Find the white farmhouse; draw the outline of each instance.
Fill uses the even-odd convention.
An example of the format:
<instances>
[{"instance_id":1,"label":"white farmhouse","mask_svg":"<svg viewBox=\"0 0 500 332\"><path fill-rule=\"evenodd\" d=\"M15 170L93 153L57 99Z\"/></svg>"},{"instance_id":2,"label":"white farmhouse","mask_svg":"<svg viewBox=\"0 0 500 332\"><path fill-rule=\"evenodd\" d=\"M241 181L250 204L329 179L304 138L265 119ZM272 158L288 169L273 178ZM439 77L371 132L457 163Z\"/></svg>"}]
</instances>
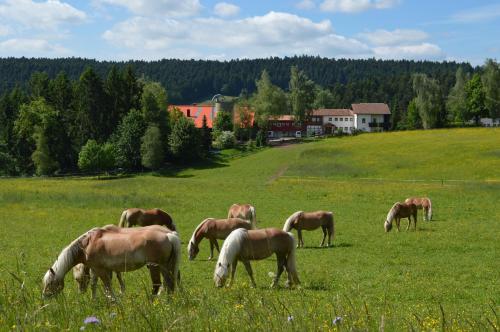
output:
<instances>
[{"instance_id":1,"label":"white farmhouse","mask_svg":"<svg viewBox=\"0 0 500 332\"><path fill-rule=\"evenodd\" d=\"M358 130L366 131L369 132L387 130L389 129L390 115L391 113L387 104L383 103L361 103L357 104L352 104L352 112L354 115L354 127Z\"/></svg>"},{"instance_id":2,"label":"white farmhouse","mask_svg":"<svg viewBox=\"0 0 500 332\"><path fill-rule=\"evenodd\" d=\"M350 109L319 109L313 111L312 115L315 117L322 117L323 133L326 134L333 134L338 129L346 133L351 133L354 128L354 115Z\"/></svg>"}]
</instances>

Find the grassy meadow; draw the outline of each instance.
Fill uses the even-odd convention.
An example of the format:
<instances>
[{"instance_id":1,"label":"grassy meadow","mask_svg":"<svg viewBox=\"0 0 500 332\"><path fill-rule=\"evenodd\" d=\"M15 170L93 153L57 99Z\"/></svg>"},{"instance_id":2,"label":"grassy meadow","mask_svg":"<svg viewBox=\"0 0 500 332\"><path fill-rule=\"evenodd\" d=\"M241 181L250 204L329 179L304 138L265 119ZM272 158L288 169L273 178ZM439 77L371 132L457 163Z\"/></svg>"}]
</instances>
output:
<instances>
[{"instance_id":1,"label":"grassy meadow","mask_svg":"<svg viewBox=\"0 0 500 332\"><path fill-rule=\"evenodd\" d=\"M498 330L500 309L500 129L454 129L372 134L322 140L284 147L263 149L255 153L163 175L149 174L109 180L90 178L29 178L0 180L0 330L79 330L88 315L101 319L100 325L85 326L85 330L298 330L430 330ZM47 300L41 299L41 279L63 247L92 227L118 222L121 211L128 207L158 207L170 212L179 228L183 242L182 289L171 296L166 293L151 299L149 271L145 268L124 274L127 290L114 304L104 297L100 286L97 300L92 302L89 293L80 295L70 273L66 276L65 289L60 296ZM195 261L187 261L187 241L197 224L206 217L225 217L229 206L236 202L251 202L256 208L259 227L281 227L288 216L298 210L330 210L334 212L336 233L333 248L318 248L323 232L304 232L305 248L297 251L297 265L302 284L300 289L270 289L270 272L276 272L275 257L252 263L258 288L251 288L244 266L239 265L232 288L215 289L212 278L216 261L207 261L210 246L203 240L200 253ZM420 212L416 231L405 231L406 221L402 222L403 232L384 233L383 223L391 204L407 196L430 196L433 203L433 222L423 222Z\"/></svg>"}]
</instances>

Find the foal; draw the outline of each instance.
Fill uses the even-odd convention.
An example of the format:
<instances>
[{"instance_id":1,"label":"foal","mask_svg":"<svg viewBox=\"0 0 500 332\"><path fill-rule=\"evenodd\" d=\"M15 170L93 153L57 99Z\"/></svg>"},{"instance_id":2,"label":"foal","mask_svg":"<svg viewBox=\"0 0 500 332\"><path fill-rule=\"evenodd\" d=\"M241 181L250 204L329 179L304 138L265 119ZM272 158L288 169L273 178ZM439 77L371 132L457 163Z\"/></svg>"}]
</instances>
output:
<instances>
[{"instance_id":1,"label":"foal","mask_svg":"<svg viewBox=\"0 0 500 332\"><path fill-rule=\"evenodd\" d=\"M416 231L417 213L417 208L415 204L408 204L404 203L396 202L392 207L388 213L386 220L384 224L385 231L387 232L391 231L392 227L392 222L395 218L398 231L400 231L400 218L408 218L408 223L407 230L409 230L411 222L411 217L413 217L414 223L414 228Z\"/></svg>"},{"instance_id":2,"label":"foal","mask_svg":"<svg viewBox=\"0 0 500 332\"><path fill-rule=\"evenodd\" d=\"M213 251L214 247L220 252L217 239L225 239L233 231L238 228L251 229L252 225L246 220L235 218L221 219L207 218L200 223L195 230L189 242L188 246L189 260L193 260L197 255L199 251L199 244L203 238L207 238L210 242L210 253L209 260L213 259Z\"/></svg>"},{"instance_id":3,"label":"foal","mask_svg":"<svg viewBox=\"0 0 500 332\"><path fill-rule=\"evenodd\" d=\"M289 232L294 228L297 230L298 238L298 243L297 247L304 246L304 243L302 237L302 230L315 230L321 226L323 233L323 237L322 241L320 245L322 247L324 244L327 233L328 233L328 246L332 245L331 244L331 240L334 235L334 220L332 212L322 211L309 212L297 211L288 218L285 223L283 229L284 231Z\"/></svg>"}]
</instances>

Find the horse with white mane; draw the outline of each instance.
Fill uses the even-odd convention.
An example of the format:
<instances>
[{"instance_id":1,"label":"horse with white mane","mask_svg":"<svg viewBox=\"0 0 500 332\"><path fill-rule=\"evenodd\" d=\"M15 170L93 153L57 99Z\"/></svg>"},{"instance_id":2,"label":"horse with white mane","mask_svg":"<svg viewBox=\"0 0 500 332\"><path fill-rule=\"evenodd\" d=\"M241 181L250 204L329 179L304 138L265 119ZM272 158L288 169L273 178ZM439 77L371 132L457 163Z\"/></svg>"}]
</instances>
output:
<instances>
[{"instance_id":1,"label":"horse with white mane","mask_svg":"<svg viewBox=\"0 0 500 332\"><path fill-rule=\"evenodd\" d=\"M252 225L246 220L238 218L219 219L207 218L200 223L194 231L188 245L189 260L192 260L196 257L199 251L199 244L203 238L207 238L210 242L210 253L209 260L213 259L213 252L214 246L219 253L220 251L217 239L225 239L233 231L238 228L251 229Z\"/></svg>"},{"instance_id":2,"label":"horse with white mane","mask_svg":"<svg viewBox=\"0 0 500 332\"><path fill-rule=\"evenodd\" d=\"M82 263L93 271L103 282L107 295L114 298L114 294L111 285L111 272L121 272L137 270L148 263L153 286L152 294L156 295L161 285L161 276L163 276L163 282L169 291L174 291L178 275L181 250L180 240L176 232L170 231L164 227L155 225L137 228L121 228L113 225L109 225L101 228L94 228L80 236L65 248L59 255L56 261L46 273L43 279L43 296L49 296L57 294L64 288L64 276L75 265Z\"/></svg>"},{"instance_id":3,"label":"horse with white mane","mask_svg":"<svg viewBox=\"0 0 500 332\"><path fill-rule=\"evenodd\" d=\"M320 246L323 247L327 233L328 235L328 248L331 244L331 240L334 235L334 221L333 212L325 211L305 212L301 211L297 211L288 218L284 224L283 231L290 232L294 227L297 231L298 237L298 243L297 247L304 246L304 243L302 237L302 230L314 230L321 227L323 232L323 238Z\"/></svg>"},{"instance_id":4,"label":"horse with white mane","mask_svg":"<svg viewBox=\"0 0 500 332\"><path fill-rule=\"evenodd\" d=\"M423 211L423 220L426 221L431 221L432 217L432 203L430 199L426 197L411 197L404 200L407 204L411 203L416 205L417 209L422 209Z\"/></svg>"},{"instance_id":5,"label":"horse with white mane","mask_svg":"<svg viewBox=\"0 0 500 332\"><path fill-rule=\"evenodd\" d=\"M404 203L396 202L392 207L388 213L386 220L384 224L385 231L387 232L391 231L392 227L392 221L396 219L396 223L397 227L399 233L400 229L400 218L408 218L408 223L407 230L409 230L411 222L411 217L413 217L415 230L416 230L417 214L417 208L415 204L408 204Z\"/></svg>"},{"instance_id":6,"label":"horse with white mane","mask_svg":"<svg viewBox=\"0 0 500 332\"><path fill-rule=\"evenodd\" d=\"M251 224L253 229L257 228L256 227L256 216L255 207L249 204L233 204L229 209L227 218L240 218L246 220L248 220Z\"/></svg>"},{"instance_id":7,"label":"horse with white mane","mask_svg":"<svg viewBox=\"0 0 500 332\"><path fill-rule=\"evenodd\" d=\"M224 243L217 262L214 273L214 282L217 287L223 287L229 274L230 267L232 268L229 285L232 284L238 261L243 263L250 277L253 287L257 286L256 285L250 263L250 260L261 260L270 256L275 252L277 260L277 273L271 285L274 288L277 284L282 273L286 268L288 275L287 285L290 286L300 284L296 269L295 240L292 234L275 228L270 228L255 230L248 230L241 228L233 231L226 239Z\"/></svg>"},{"instance_id":8,"label":"horse with white mane","mask_svg":"<svg viewBox=\"0 0 500 332\"><path fill-rule=\"evenodd\" d=\"M173 231L177 231L176 226L173 220L169 214L162 210L157 208L146 210L138 208L130 208L123 211L118 225L120 227L146 226L155 225L161 225L166 226L169 230Z\"/></svg>"}]
</instances>

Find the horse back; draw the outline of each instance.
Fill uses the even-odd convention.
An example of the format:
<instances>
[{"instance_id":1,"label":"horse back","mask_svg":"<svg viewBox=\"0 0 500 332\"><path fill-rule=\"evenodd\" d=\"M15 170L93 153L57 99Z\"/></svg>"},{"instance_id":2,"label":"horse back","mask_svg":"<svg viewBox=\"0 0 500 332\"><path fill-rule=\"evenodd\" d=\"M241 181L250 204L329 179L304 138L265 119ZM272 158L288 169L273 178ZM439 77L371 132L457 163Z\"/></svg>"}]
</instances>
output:
<instances>
[{"instance_id":1,"label":"horse back","mask_svg":"<svg viewBox=\"0 0 500 332\"><path fill-rule=\"evenodd\" d=\"M249 230L246 237L243 242L239 257L241 260L257 260L266 258L270 256L274 253L280 253L287 254L294 246L293 238L288 233L276 228L265 228L267 229Z\"/></svg>"}]
</instances>

